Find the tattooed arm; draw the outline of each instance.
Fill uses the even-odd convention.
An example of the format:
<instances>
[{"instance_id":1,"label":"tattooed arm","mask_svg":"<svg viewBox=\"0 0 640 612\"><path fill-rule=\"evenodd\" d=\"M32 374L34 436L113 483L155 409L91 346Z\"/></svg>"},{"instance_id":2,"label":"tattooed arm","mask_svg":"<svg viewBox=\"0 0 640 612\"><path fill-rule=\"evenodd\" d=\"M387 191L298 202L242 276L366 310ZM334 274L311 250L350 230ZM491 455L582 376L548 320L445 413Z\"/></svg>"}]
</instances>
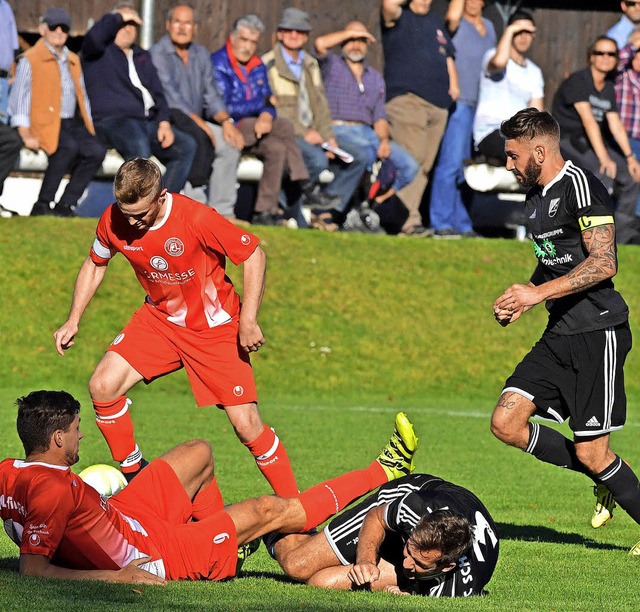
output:
<instances>
[{"instance_id":1,"label":"tattooed arm","mask_svg":"<svg viewBox=\"0 0 640 612\"><path fill-rule=\"evenodd\" d=\"M509 322L514 322L525 311L537 304L546 300L559 298L583 291L603 281L613 277L617 271L617 261L615 247L615 229L612 223L585 229L582 233L582 241L589 254L587 258L567 274L537 286L530 285L515 284L508 288L494 303L494 314L498 311L510 311L514 313Z\"/></svg>"}]
</instances>

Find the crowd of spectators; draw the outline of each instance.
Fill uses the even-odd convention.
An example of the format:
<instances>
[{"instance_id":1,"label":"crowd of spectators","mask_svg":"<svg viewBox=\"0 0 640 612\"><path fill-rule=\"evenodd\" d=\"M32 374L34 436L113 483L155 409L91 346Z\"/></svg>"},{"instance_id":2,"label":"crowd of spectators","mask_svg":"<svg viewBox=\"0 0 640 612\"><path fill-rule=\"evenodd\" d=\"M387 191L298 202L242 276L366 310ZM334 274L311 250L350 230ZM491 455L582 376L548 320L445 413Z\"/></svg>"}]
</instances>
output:
<instances>
[{"instance_id":1,"label":"crowd of spectators","mask_svg":"<svg viewBox=\"0 0 640 612\"><path fill-rule=\"evenodd\" d=\"M199 23L193 6L177 3L166 15L166 34L147 51L136 43L142 21L132 1L120 2L85 33L79 55L67 49L71 18L65 8L47 7L39 23L40 40L20 54L14 16L6 0L0 0L0 191L22 148L45 152L48 163L32 215L73 216L82 194L101 166L107 149L115 149L123 159L153 156L163 164L165 187L203 202L237 223L237 172L243 153L261 159L262 168L249 221L258 224L375 231L441 238L476 237L464 188L464 162L475 155L497 165L505 162L499 123L524 107L545 108L543 72L527 57L538 33L532 13L514 9L500 35L483 15L484 0L449 0L441 19L430 0L380 0L380 22L384 75L367 62L368 50L378 41L361 21L349 21L342 28L313 38L309 14L300 8L287 7L279 19L272 48L261 58L256 54L265 26L257 15L245 15L234 22L223 47L213 52L195 41ZM622 0L620 20L587 50L587 66L565 79L549 106L561 125L563 155L595 173L614 196L619 242L640 244L640 77L640 1ZM65 175L69 179L63 191L59 187Z\"/></svg>"}]
</instances>

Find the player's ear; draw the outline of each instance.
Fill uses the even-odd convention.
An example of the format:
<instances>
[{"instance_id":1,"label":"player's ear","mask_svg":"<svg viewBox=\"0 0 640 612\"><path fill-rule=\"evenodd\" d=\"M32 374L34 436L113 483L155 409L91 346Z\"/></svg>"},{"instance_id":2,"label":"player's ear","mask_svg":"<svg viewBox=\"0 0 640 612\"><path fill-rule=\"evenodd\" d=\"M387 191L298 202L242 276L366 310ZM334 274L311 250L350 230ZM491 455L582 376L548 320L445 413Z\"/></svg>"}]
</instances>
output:
<instances>
[{"instance_id":1,"label":"player's ear","mask_svg":"<svg viewBox=\"0 0 640 612\"><path fill-rule=\"evenodd\" d=\"M443 572L448 572L456 568L457 564L453 562L441 568L442 573Z\"/></svg>"},{"instance_id":2,"label":"player's ear","mask_svg":"<svg viewBox=\"0 0 640 612\"><path fill-rule=\"evenodd\" d=\"M541 144L539 144L535 146L534 151L534 157L536 161L538 164L542 164L544 161L546 157L546 148Z\"/></svg>"},{"instance_id":3,"label":"player's ear","mask_svg":"<svg viewBox=\"0 0 640 612\"><path fill-rule=\"evenodd\" d=\"M52 437L52 446L55 445L56 447L61 448L63 444L63 430L58 429L53 432Z\"/></svg>"}]
</instances>

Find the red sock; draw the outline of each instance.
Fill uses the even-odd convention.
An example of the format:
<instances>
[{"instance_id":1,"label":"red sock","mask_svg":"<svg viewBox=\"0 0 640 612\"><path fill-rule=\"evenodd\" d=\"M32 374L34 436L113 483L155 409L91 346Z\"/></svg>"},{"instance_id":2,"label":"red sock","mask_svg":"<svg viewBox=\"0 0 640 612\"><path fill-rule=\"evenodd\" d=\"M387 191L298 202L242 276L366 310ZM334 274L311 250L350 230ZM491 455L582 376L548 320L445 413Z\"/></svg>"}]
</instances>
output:
<instances>
[{"instance_id":1,"label":"red sock","mask_svg":"<svg viewBox=\"0 0 640 612\"><path fill-rule=\"evenodd\" d=\"M307 531L317 526L341 510L350 503L359 497L369 492L388 481L382 466L375 460L369 467L363 470L356 470L319 484L298 495L306 514L306 523L303 531Z\"/></svg>"},{"instance_id":2,"label":"red sock","mask_svg":"<svg viewBox=\"0 0 640 612\"><path fill-rule=\"evenodd\" d=\"M283 445L272 429L265 425L263 430L257 438L245 444L256 459L256 464L276 494L282 497L295 497L299 492L288 455Z\"/></svg>"},{"instance_id":3,"label":"red sock","mask_svg":"<svg viewBox=\"0 0 640 612\"><path fill-rule=\"evenodd\" d=\"M211 482L203 489L198 492L192 502L192 516L194 520L201 520L220 511L224 508L224 504L222 495L217 483L215 475Z\"/></svg>"},{"instance_id":4,"label":"red sock","mask_svg":"<svg viewBox=\"0 0 640 612\"><path fill-rule=\"evenodd\" d=\"M133 423L129 411L130 400L123 395L113 400L104 402L93 402L98 427L102 433L110 449L113 459L120 462L125 460L136 451L137 447L135 440ZM138 465L132 466L134 472L138 469Z\"/></svg>"}]
</instances>

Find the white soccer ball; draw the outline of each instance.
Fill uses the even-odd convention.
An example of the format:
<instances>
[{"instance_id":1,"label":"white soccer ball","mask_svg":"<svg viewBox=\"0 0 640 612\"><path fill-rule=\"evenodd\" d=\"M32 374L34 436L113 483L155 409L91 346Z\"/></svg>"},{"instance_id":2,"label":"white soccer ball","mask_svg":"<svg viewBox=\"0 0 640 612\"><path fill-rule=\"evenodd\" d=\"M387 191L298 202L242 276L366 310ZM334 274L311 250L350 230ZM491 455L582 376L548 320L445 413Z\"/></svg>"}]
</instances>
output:
<instances>
[{"instance_id":1,"label":"white soccer ball","mask_svg":"<svg viewBox=\"0 0 640 612\"><path fill-rule=\"evenodd\" d=\"M124 488L127 484L126 479L122 473L114 467L106 464L96 464L88 467L81 471L79 475L82 480L93 488L101 495L107 497L114 495Z\"/></svg>"}]
</instances>

